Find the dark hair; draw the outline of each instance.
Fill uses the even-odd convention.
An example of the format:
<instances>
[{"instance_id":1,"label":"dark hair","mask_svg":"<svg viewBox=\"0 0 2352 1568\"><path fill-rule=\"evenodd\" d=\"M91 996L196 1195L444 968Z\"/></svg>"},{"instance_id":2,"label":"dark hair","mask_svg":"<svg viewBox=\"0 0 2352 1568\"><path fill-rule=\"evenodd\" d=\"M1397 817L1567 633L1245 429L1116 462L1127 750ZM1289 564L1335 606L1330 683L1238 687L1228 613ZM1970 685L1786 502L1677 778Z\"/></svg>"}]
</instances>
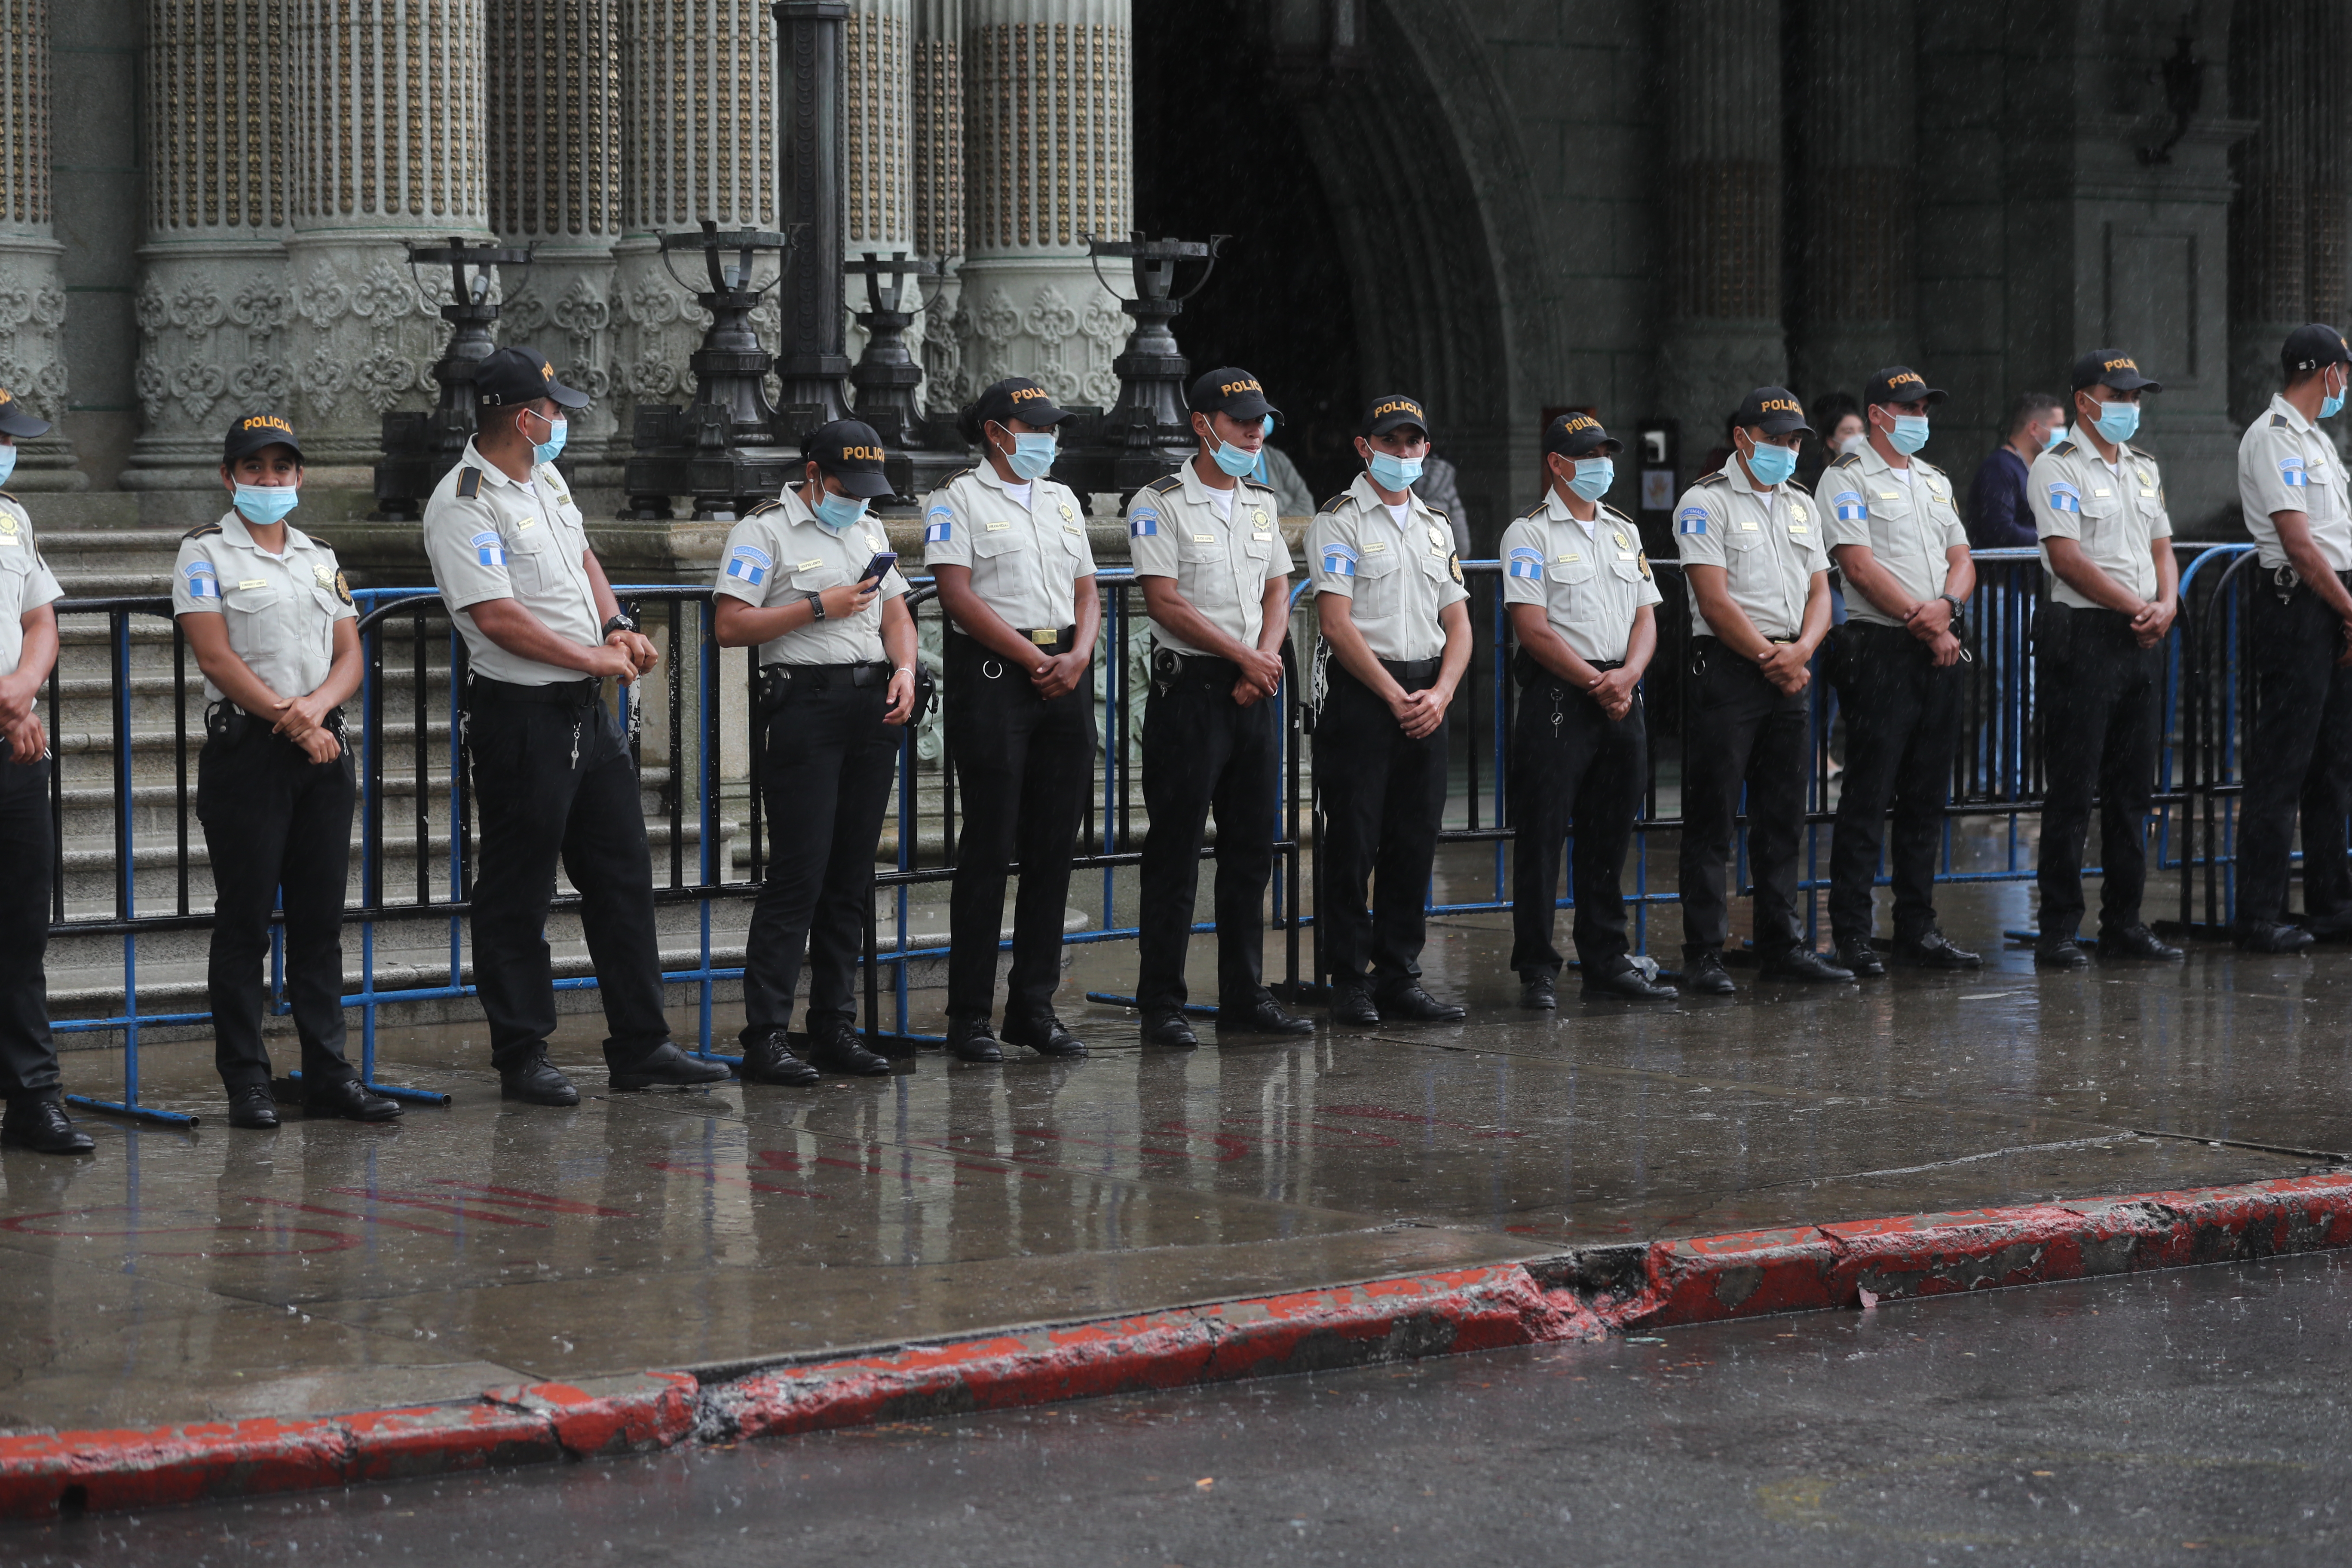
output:
<instances>
[{"instance_id":1,"label":"dark hair","mask_svg":"<svg viewBox=\"0 0 2352 1568\"><path fill-rule=\"evenodd\" d=\"M1823 442L1827 441L1841 420L1848 415L1864 415L1863 407L1853 396L1843 391L1831 391L1819 395L1809 409L1809 420L1820 433Z\"/></svg>"},{"instance_id":2,"label":"dark hair","mask_svg":"<svg viewBox=\"0 0 2352 1568\"><path fill-rule=\"evenodd\" d=\"M976 400L959 408L955 420L955 428L961 438L970 445L979 446L983 444L983 428L979 414L979 405Z\"/></svg>"},{"instance_id":3,"label":"dark hair","mask_svg":"<svg viewBox=\"0 0 2352 1568\"><path fill-rule=\"evenodd\" d=\"M2002 432L2004 439L2014 437L2036 415L2053 407L2063 411L2068 406L2069 400L2052 394L2036 391L2027 391L2018 395L2011 405Z\"/></svg>"}]
</instances>

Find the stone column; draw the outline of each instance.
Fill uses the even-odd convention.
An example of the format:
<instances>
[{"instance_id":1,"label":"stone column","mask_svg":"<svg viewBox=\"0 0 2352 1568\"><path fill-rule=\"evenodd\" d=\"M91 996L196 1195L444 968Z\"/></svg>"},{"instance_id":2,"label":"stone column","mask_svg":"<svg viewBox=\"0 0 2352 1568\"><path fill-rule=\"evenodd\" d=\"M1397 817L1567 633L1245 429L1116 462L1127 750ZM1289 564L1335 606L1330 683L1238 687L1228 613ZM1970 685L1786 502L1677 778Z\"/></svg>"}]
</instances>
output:
<instances>
[{"instance_id":1,"label":"stone column","mask_svg":"<svg viewBox=\"0 0 2352 1568\"><path fill-rule=\"evenodd\" d=\"M963 80L961 57L962 0L913 0L911 207L915 250L938 264L943 276L919 337L910 332L925 368L924 405L932 415L949 416L973 393L961 373L960 345L955 321L961 285L950 268L964 252Z\"/></svg>"},{"instance_id":2,"label":"stone column","mask_svg":"<svg viewBox=\"0 0 2352 1568\"><path fill-rule=\"evenodd\" d=\"M845 259L854 259L868 250L886 256L899 249L914 253L913 182L914 178L910 68L913 50L912 0L853 0L844 36ZM845 282L843 300L852 312L866 304L863 279ZM864 349L865 336L852 319L848 326L846 354L854 363ZM925 325L920 320L908 329L908 342L919 342Z\"/></svg>"},{"instance_id":3,"label":"stone column","mask_svg":"<svg viewBox=\"0 0 2352 1568\"><path fill-rule=\"evenodd\" d=\"M288 144L288 0L151 0L148 19L146 125L148 210L136 312L142 333L136 381L144 424L121 481L125 489L216 491L221 437L232 419L257 411L287 412L292 389L289 297L286 268L290 149Z\"/></svg>"},{"instance_id":4,"label":"stone column","mask_svg":"<svg viewBox=\"0 0 2352 1568\"><path fill-rule=\"evenodd\" d=\"M2338 80L2352 29L2342 8L2327 0L2270 0L2266 4L2233 8L2230 37L2231 114L2254 127L2235 149L2233 162L2239 187L2231 211L2230 416L2240 426L2254 419L2280 383L2279 352L2286 333L2298 324L2317 320L2351 331L2347 310L2347 131L2341 113Z\"/></svg>"},{"instance_id":5,"label":"stone column","mask_svg":"<svg viewBox=\"0 0 2352 1568\"><path fill-rule=\"evenodd\" d=\"M288 261L292 305L293 413L316 482L365 484L381 447L381 416L394 409L430 407L439 390L429 374L447 334L436 312L447 280L413 275L401 248L404 241L488 240L484 121L483 0L287 0L292 48L274 65L294 91L288 121L291 173Z\"/></svg>"},{"instance_id":6,"label":"stone column","mask_svg":"<svg viewBox=\"0 0 2352 1568\"><path fill-rule=\"evenodd\" d=\"M1705 453L1720 440L1724 423L1750 388L1785 382L1787 363L1781 318L1782 200L1780 0L1670 0L1665 7L1666 67L1663 97L1667 151L1668 266L1657 400L1680 423L1685 481Z\"/></svg>"},{"instance_id":7,"label":"stone column","mask_svg":"<svg viewBox=\"0 0 2352 1568\"><path fill-rule=\"evenodd\" d=\"M694 228L705 217L726 228L776 226L775 172L778 156L775 26L763 0L622 0L624 82L623 238L615 247L615 446L625 453L629 445L634 407L639 403L684 404L694 395L687 363L709 320L665 269L656 236ZM778 339L773 294L753 319L771 349ZM698 257L678 261L679 276L695 278Z\"/></svg>"},{"instance_id":8,"label":"stone column","mask_svg":"<svg viewBox=\"0 0 2352 1568\"><path fill-rule=\"evenodd\" d=\"M501 279L507 296L498 329L500 343L529 345L558 368L559 378L597 400L573 416L565 467L576 487L617 486L622 479L611 458L616 430L613 347L614 245L622 231L622 85L620 0L489 0L487 72L488 176L490 225L506 245L530 247L534 259L527 272Z\"/></svg>"},{"instance_id":9,"label":"stone column","mask_svg":"<svg viewBox=\"0 0 2352 1568\"><path fill-rule=\"evenodd\" d=\"M1798 204L1798 326L1791 347L1791 372L1800 395L1811 400L1835 387L1855 395L1874 372L1915 354L1916 289L1913 273L1916 188L1916 11L1912 0L1802 0L1795 12L1804 84L1796 110L1799 178L1792 184Z\"/></svg>"},{"instance_id":10,"label":"stone column","mask_svg":"<svg viewBox=\"0 0 2352 1568\"><path fill-rule=\"evenodd\" d=\"M50 0L0 0L0 384L54 425L61 425L67 407L67 371L61 337L67 306L58 264L64 248L53 237L50 168ZM61 430L33 443L21 455L9 488L26 490L80 489L88 484Z\"/></svg>"},{"instance_id":11,"label":"stone column","mask_svg":"<svg viewBox=\"0 0 2352 1568\"><path fill-rule=\"evenodd\" d=\"M966 380L975 389L1012 374L1033 376L1060 402L1109 406L1118 391L1109 364L1122 348L1129 322L1085 260L1087 236L1125 236L1133 223L1129 0L968 0L963 8L967 179L967 246L958 320Z\"/></svg>"}]
</instances>

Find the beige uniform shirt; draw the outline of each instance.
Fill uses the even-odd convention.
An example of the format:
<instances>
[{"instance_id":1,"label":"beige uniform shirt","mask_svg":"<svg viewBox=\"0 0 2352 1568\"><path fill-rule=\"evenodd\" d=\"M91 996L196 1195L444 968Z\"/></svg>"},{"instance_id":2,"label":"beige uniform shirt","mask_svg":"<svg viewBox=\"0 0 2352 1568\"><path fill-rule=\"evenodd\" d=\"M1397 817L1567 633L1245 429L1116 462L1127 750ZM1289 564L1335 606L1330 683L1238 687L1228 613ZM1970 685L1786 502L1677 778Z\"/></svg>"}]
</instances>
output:
<instances>
[{"instance_id":1,"label":"beige uniform shirt","mask_svg":"<svg viewBox=\"0 0 2352 1568\"><path fill-rule=\"evenodd\" d=\"M2062 581L2049 567L2048 539L2075 539L2085 556L2121 586L2144 601L2153 598L2158 580L2151 549L2154 541L2172 534L2158 464L2138 447L2119 447L2119 471L2108 468L2087 439L2068 439L2042 453L2031 467L2027 487L2053 602L2079 608L2101 608Z\"/></svg>"},{"instance_id":2,"label":"beige uniform shirt","mask_svg":"<svg viewBox=\"0 0 2352 1568\"><path fill-rule=\"evenodd\" d=\"M869 515L838 532L820 521L794 490L787 489L778 500L761 504L732 527L714 589L761 608L798 603L814 592L860 581L873 556L890 548L881 525ZM904 595L908 586L895 566L887 573L872 605L852 616L812 622L760 645L761 665L819 666L876 662L887 658L881 637L882 600Z\"/></svg>"},{"instance_id":3,"label":"beige uniform shirt","mask_svg":"<svg viewBox=\"0 0 2352 1568\"><path fill-rule=\"evenodd\" d=\"M283 699L307 696L323 683L332 665L334 624L357 616L333 551L287 523L284 554L271 557L256 544L241 514L232 509L216 523L190 531L180 545L173 582L173 614L214 613L224 616L230 648L263 683ZM204 685L208 700L222 700L224 693L208 678Z\"/></svg>"},{"instance_id":4,"label":"beige uniform shirt","mask_svg":"<svg viewBox=\"0 0 2352 1568\"><path fill-rule=\"evenodd\" d=\"M2289 564L2271 514L2290 510L2306 513L2310 536L2330 570L2352 571L2352 506L2347 506L2346 467L2329 439L2282 396L2274 396L2269 408L2249 426L2242 440L2238 458L2238 487L2246 528L2257 545L2260 565L2268 569Z\"/></svg>"},{"instance_id":5,"label":"beige uniform shirt","mask_svg":"<svg viewBox=\"0 0 2352 1568\"><path fill-rule=\"evenodd\" d=\"M1351 619L1375 657L1390 661L1414 662L1440 657L1446 640L1438 613L1468 597L1448 518L1410 491L1405 523L1401 527L1366 473L1315 516L1306 539L1315 592L1352 598Z\"/></svg>"},{"instance_id":6,"label":"beige uniform shirt","mask_svg":"<svg viewBox=\"0 0 2352 1568\"><path fill-rule=\"evenodd\" d=\"M472 668L483 677L519 685L551 684L585 679L581 672L521 658L501 648L479 629L467 609L476 603L511 597L556 636L586 648L603 644L602 620L584 563L587 547L583 519L569 495L567 483L551 464L539 467L529 483L515 481L482 458L470 441L457 465L441 480L424 509L423 531L435 581L467 643Z\"/></svg>"},{"instance_id":7,"label":"beige uniform shirt","mask_svg":"<svg viewBox=\"0 0 2352 1568\"><path fill-rule=\"evenodd\" d=\"M1523 514L1506 530L1500 547L1506 568L1503 586L1506 603L1544 605L1547 621L1576 655L1591 663L1622 663L1638 609L1662 602L1633 522L1602 504L1590 525L1575 518L1554 489L1541 504Z\"/></svg>"},{"instance_id":8,"label":"beige uniform shirt","mask_svg":"<svg viewBox=\"0 0 2352 1568\"><path fill-rule=\"evenodd\" d=\"M1801 634L1812 575L1828 571L1824 519L1816 500L1793 479L1766 492L1753 489L1736 455L1720 472L1704 477L1684 493L1676 509L1676 542L1682 563L1720 566L1727 571L1730 597L1763 637L1790 639ZM1696 593L1690 595L1690 630L1696 635L1717 636L1702 616Z\"/></svg>"},{"instance_id":9,"label":"beige uniform shirt","mask_svg":"<svg viewBox=\"0 0 2352 1568\"><path fill-rule=\"evenodd\" d=\"M1896 470L1867 445L1831 464L1819 479L1815 496L1827 514L1830 548L1854 544L1871 549L1874 559L1916 600L1929 600L1942 595L1948 570L1946 551L1969 544L1966 528L1954 505L1954 490L1947 474L1915 457L1906 470ZM1891 627L1904 624L1849 584L1844 597L1850 618Z\"/></svg>"},{"instance_id":10,"label":"beige uniform shirt","mask_svg":"<svg viewBox=\"0 0 2352 1568\"><path fill-rule=\"evenodd\" d=\"M990 465L982 464L958 475L931 494L926 504L925 566L961 565L971 569L973 593L1009 626L1024 631L1054 631L1075 625L1075 583L1097 573L1078 497L1066 486L1046 478L1032 482L1026 505L1013 497Z\"/></svg>"},{"instance_id":11,"label":"beige uniform shirt","mask_svg":"<svg viewBox=\"0 0 2352 1568\"><path fill-rule=\"evenodd\" d=\"M23 653L22 615L62 598L62 589L37 551L28 513L14 497L0 491L0 676L16 674ZM0 742L0 758L6 755L5 742Z\"/></svg>"},{"instance_id":12,"label":"beige uniform shirt","mask_svg":"<svg viewBox=\"0 0 2352 1568\"><path fill-rule=\"evenodd\" d=\"M1217 493L1202 482L1189 460L1178 471L1138 491L1128 510L1131 561L1136 575L1174 578L1181 596L1212 624L1246 647L1255 647L1263 629L1265 584L1270 579L1288 577L1295 566L1278 525L1278 508L1274 490L1247 479L1237 480L1234 491ZM1195 647L1155 621L1154 637L1158 644L1188 654L1213 654L1214 650ZM1222 493L1230 500L1230 512L1219 509L1215 498Z\"/></svg>"}]
</instances>

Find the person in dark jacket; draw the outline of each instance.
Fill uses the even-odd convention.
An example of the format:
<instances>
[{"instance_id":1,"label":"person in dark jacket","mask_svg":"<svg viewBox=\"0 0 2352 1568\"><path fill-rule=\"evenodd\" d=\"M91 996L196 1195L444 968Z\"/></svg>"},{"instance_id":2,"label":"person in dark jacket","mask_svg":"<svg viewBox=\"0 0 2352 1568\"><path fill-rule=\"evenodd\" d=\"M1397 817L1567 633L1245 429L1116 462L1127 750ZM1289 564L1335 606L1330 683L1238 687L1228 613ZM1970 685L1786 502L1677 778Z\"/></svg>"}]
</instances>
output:
<instances>
[{"instance_id":1,"label":"person in dark jacket","mask_svg":"<svg viewBox=\"0 0 2352 1568\"><path fill-rule=\"evenodd\" d=\"M2061 400L2046 392L2026 392L2011 403L2005 426L2005 441L1980 464L1971 484L1966 526L1972 548L2034 548L2039 541L2028 500L2026 483L2030 466L2042 452L2064 437L2066 415Z\"/></svg>"}]
</instances>

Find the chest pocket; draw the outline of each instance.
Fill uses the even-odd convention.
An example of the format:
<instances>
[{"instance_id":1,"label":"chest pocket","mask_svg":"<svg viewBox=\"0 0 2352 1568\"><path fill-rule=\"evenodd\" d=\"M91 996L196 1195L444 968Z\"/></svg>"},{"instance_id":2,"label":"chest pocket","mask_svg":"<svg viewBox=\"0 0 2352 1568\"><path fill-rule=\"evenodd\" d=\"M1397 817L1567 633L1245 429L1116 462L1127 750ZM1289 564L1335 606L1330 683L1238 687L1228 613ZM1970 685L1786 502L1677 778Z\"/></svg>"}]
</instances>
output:
<instances>
[{"instance_id":1,"label":"chest pocket","mask_svg":"<svg viewBox=\"0 0 2352 1568\"><path fill-rule=\"evenodd\" d=\"M1555 558L1547 568L1547 576L1551 583L1569 585L1590 584L1593 579L1598 567L1594 547L1580 546L1573 552L1555 552ZM1558 559L1559 555L1571 553L1577 558L1571 560Z\"/></svg>"},{"instance_id":2,"label":"chest pocket","mask_svg":"<svg viewBox=\"0 0 2352 1568\"><path fill-rule=\"evenodd\" d=\"M796 569L788 574L791 589L802 593L815 592L851 582L850 568L832 562L820 561L817 564L802 569Z\"/></svg>"},{"instance_id":3,"label":"chest pocket","mask_svg":"<svg viewBox=\"0 0 2352 1568\"><path fill-rule=\"evenodd\" d=\"M2307 468L2305 513L2314 521L2334 521L2345 516L2344 482L2343 474L2334 461L2314 459Z\"/></svg>"},{"instance_id":4,"label":"chest pocket","mask_svg":"<svg viewBox=\"0 0 2352 1568\"><path fill-rule=\"evenodd\" d=\"M1733 559L1744 559L1764 543L1767 523L1758 520L1751 510L1742 509L1734 513L1723 525L1725 549Z\"/></svg>"},{"instance_id":5,"label":"chest pocket","mask_svg":"<svg viewBox=\"0 0 2352 1568\"><path fill-rule=\"evenodd\" d=\"M1036 529L1018 519L1003 520L1003 526L992 529L984 520L976 525L972 536L972 552L976 559L994 560L1034 552Z\"/></svg>"},{"instance_id":6,"label":"chest pocket","mask_svg":"<svg viewBox=\"0 0 2352 1568\"><path fill-rule=\"evenodd\" d=\"M1212 532L1203 536L1197 531L1185 527L1178 541L1178 559L1182 565L1196 570L1223 565L1228 560L1228 546L1224 537Z\"/></svg>"},{"instance_id":7,"label":"chest pocket","mask_svg":"<svg viewBox=\"0 0 2352 1568\"><path fill-rule=\"evenodd\" d=\"M1356 566L1353 613L1358 619L1382 618L1395 615L1402 606L1405 584L1402 574L1403 563L1394 540L1385 540L1386 549L1377 552L1360 550Z\"/></svg>"},{"instance_id":8,"label":"chest pocket","mask_svg":"<svg viewBox=\"0 0 2352 1568\"><path fill-rule=\"evenodd\" d=\"M263 587L245 588L225 584L222 598L232 649L244 658L257 658L282 651L289 645L285 627L294 617L289 612L299 608L281 587L274 583Z\"/></svg>"},{"instance_id":9,"label":"chest pocket","mask_svg":"<svg viewBox=\"0 0 2352 1568\"><path fill-rule=\"evenodd\" d=\"M554 594L567 584L559 561L560 546L553 531L542 521L534 519L531 527L503 531L509 573L519 589L525 593L543 595Z\"/></svg>"},{"instance_id":10,"label":"chest pocket","mask_svg":"<svg viewBox=\"0 0 2352 1568\"><path fill-rule=\"evenodd\" d=\"M331 654L334 626L343 608L341 601L333 589L313 584L310 596L312 604L305 606L305 614L314 614L316 618L315 640L321 652Z\"/></svg>"}]
</instances>

